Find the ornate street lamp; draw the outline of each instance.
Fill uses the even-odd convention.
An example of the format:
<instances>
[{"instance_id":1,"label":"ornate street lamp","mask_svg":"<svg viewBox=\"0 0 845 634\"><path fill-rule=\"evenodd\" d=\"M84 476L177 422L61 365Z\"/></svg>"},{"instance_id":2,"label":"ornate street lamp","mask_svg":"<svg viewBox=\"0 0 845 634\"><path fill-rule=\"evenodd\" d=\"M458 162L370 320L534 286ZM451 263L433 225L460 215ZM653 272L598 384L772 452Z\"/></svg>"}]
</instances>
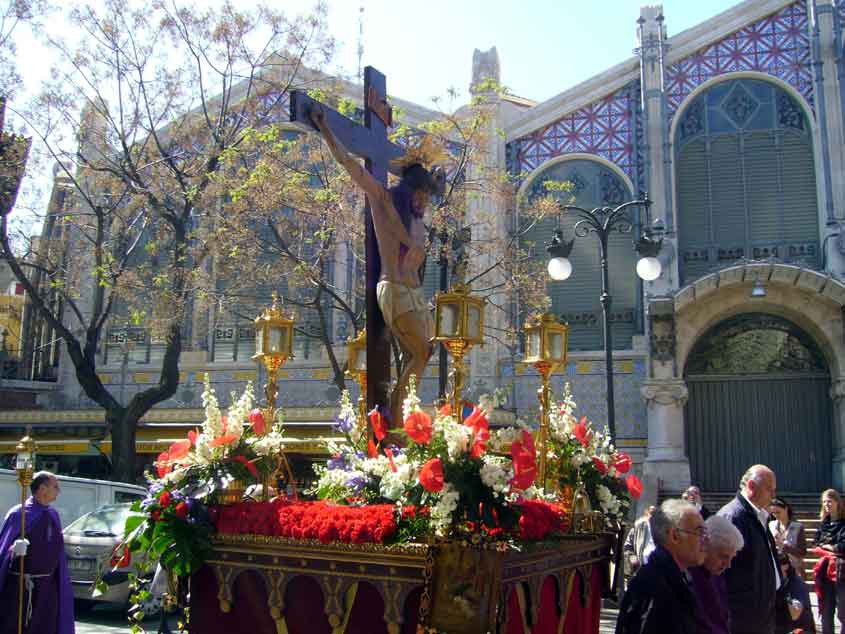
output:
<instances>
[{"instance_id":1,"label":"ornate street lamp","mask_svg":"<svg viewBox=\"0 0 845 634\"><path fill-rule=\"evenodd\" d=\"M453 357L452 366L453 389L450 398L453 414L460 419L462 396L465 376L464 355L475 344L483 345L484 327L484 311L485 299L471 296L467 285L458 284L449 292L435 294L435 335L431 340L441 342Z\"/></svg>"},{"instance_id":2,"label":"ornate street lamp","mask_svg":"<svg viewBox=\"0 0 845 634\"><path fill-rule=\"evenodd\" d=\"M626 202L614 207L600 207L589 210L573 205L562 205L562 212L572 212L578 219L574 227L574 236L580 238L594 233L599 240L602 287L600 298L603 314L603 324L607 390L608 427L611 437L615 441L615 412L613 391L612 338L609 318L612 301L610 293L608 258L608 238L611 233L630 233L637 223L628 216L629 208L645 209L644 229L634 244L634 248L640 256L636 269L638 276L645 281L652 281L660 277L662 266L657 256L661 250L664 231L663 223L657 218L652 224L650 217L650 201L645 193L641 193L638 199ZM565 241L563 232L558 228L547 249L550 256L548 271L551 278L556 281L563 281L571 275L572 266L568 259L574 240Z\"/></svg>"},{"instance_id":3,"label":"ornate street lamp","mask_svg":"<svg viewBox=\"0 0 845 634\"><path fill-rule=\"evenodd\" d=\"M538 398L541 404L542 412L537 444L540 452L537 485L544 489L546 480L547 441L550 418L550 376L558 369L565 366L567 362L568 338L568 326L559 322L554 314L545 313L525 324L524 329L526 345L523 363L531 365L538 371L542 379L542 384L538 391Z\"/></svg>"},{"instance_id":4,"label":"ornate street lamp","mask_svg":"<svg viewBox=\"0 0 845 634\"><path fill-rule=\"evenodd\" d=\"M27 497L27 489L32 481L36 458L36 445L28 429L26 434L18 443L16 447L16 461L15 468L21 489L20 539L25 539L26 534L25 515L25 504ZM22 634L24 619L23 613L24 609L24 587L25 575L24 566L25 556L19 556L19 573L18 634Z\"/></svg>"},{"instance_id":5,"label":"ornate street lamp","mask_svg":"<svg viewBox=\"0 0 845 634\"><path fill-rule=\"evenodd\" d=\"M366 329L362 329L355 338L350 338L347 342L347 375L354 379L359 386L358 411L360 424L366 427L367 414L366 409L367 404L366 400L367 390L367 340Z\"/></svg>"},{"instance_id":6,"label":"ornate street lamp","mask_svg":"<svg viewBox=\"0 0 845 634\"><path fill-rule=\"evenodd\" d=\"M275 417L275 408L277 392L277 387L276 383L279 370L287 360L294 357L292 350L294 319L285 315L280 307L278 295L274 292L271 306L263 311L261 315L255 318L256 344L256 352L252 359L263 363L268 373L268 379L265 389L268 410L271 416L270 421Z\"/></svg>"}]
</instances>

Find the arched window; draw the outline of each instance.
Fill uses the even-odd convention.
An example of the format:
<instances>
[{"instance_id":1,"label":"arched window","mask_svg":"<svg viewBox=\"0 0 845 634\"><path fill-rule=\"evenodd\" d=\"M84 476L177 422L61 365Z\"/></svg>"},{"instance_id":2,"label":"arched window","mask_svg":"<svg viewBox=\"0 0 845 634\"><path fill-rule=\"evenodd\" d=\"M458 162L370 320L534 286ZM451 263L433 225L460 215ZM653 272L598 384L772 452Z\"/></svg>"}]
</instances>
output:
<instances>
[{"instance_id":1,"label":"arched window","mask_svg":"<svg viewBox=\"0 0 845 634\"><path fill-rule=\"evenodd\" d=\"M771 82L748 79L737 79L717 84L700 95L683 111L675 132L679 251L682 284L739 259L761 259L771 257L815 267L819 266L819 235L815 172L809 121L800 105L785 91Z\"/></svg>"},{"instance_id":2,"label":"arched window","mask_svg":"<svg viewBox=\"0 0 845 634\"><path fill-rule=\"evenodd\" d=\"M602 325L602 312L600 303L601 277L598 239L591 235L576 239L570 257L573 268L571 276L565 281L547 281L547 291L552 303L551 311L565 320L570 326L569 348L573 350L598 350L603 348ZM575 159L557 163L549 167L532 180L527 195L528 205L534 197L548 194L547 182L571 183L571 192L559 194L567 202L574 197L574 204L589 209L600 206L614 206L631 199L633 194L622 178L610 168L600 162L586 159ZM609 275L612 300L611 319L614 349L630 349L633 335L639 331L641 310L636 273L636 259L631 234L613 233L609 240ZM552 239L558 220L547 218L531 229L524 237L524 244L536 258L548 261L545 245ZM559 220L567 238L573 238L575 219L564 213Z\"/></svg>"}]
</instances>

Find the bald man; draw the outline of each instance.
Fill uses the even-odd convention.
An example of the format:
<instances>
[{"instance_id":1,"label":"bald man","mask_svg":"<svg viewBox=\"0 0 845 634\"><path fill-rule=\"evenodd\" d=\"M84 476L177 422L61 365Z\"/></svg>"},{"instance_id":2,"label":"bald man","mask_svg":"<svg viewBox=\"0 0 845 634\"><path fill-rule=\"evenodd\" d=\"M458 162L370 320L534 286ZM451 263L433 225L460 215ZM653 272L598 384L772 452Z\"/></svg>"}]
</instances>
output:
<instances>
[{"instance_id":1,"label":"bald man","mask_svg":"<svg viewBox=\"0 0 845 634\"><path fill-rule=\"evenodd\" d=\"M725 573L731 622L731 634L769 634L775 630L775 597L782 580L777 560L777 550L773 538L768 529L769 506L776 492L776 480L774 472L765 465L753 465L742 475L738 495L717 513L730 520L743 536L744 544Z\"/></svg>"}]
</instances>

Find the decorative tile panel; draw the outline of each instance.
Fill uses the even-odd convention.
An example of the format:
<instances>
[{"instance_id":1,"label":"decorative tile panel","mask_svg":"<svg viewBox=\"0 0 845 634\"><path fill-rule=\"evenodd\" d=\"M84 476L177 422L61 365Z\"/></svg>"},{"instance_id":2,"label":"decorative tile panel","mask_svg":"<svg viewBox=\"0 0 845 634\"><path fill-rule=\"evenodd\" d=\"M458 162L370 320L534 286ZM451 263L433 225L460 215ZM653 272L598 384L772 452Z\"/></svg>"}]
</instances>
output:
<instances>
[{"instance_id":1,"label":"decorative tile panel","mask_svg":"<svg viewBox=\"0 0 845 634\"><path fill-rule=\"evenodd\" d=\"M812 106L813 94L813 82L810 64L811 56L807 9L804 1L800 1L737 31L709 46L668 67L666 71L666 92L669 115L673 116L684 99L698 86L715 77L736 71L758 71L777 77L794 87Z\"/></svg>"},{"instance_id":2,"label":"decorative tile panel","mask_svg":"<svg viewBox=\"0 0 845 634\"><path fill-rule=\"evenodd\" d=\"M512 172L524 175L551 159L563 155L574 153L594 154L615 164L624 171L634 183L639 183L634 147L635 143L634 137L638 132L635 118L640 96L639 81L635 81L614 93L563 117L539 130L508 143L508 155Z\"/></svg>"}]
</instances>

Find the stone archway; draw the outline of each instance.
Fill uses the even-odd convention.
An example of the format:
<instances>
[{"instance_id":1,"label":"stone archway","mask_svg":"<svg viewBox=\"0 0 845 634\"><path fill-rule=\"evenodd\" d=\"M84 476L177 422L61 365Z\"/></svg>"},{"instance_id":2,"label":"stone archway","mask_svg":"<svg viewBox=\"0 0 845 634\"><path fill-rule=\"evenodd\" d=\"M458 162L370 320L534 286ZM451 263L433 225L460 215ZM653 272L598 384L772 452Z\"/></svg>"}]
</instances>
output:
<instances>
[{"instance_id":1,"label":"stone archway","mask_svg":"<svg viewBox=\"0 0 845 634\"><path fill-rule=\"evenodd\" d=\"M721 322L698 339L687 359L684 375L689 395L685 407L685 440L692 482L711 492L732 492L741 475L750 464L763 463L775 469L779 490L795 493L816 493L831 486L831 423L830 378L827 363L814 340L793 323L781 317L761 312L750 312L733 316Z\"/></svg>"},{"instance_id":2,"label":"stone archway","mask_svg":"<svg viewBox=\"0 0 845 634\"><path fill-rule=\"evenodd\" d=\"M690 476L684 414L689 392L684 373L689 356L697 341L719 323L743 313L760 312L783 318L794 324L815 342L829 369L830 381L829 397L832 401L831 428L831 482L840 489L845 483L845 329L843 325L843 307L845 303L845 285L840 281L811 269L790 265L765 262L750 262L726 268L702 277L669 297L653 298L649 301L650 349L649 378L643 383L642 394L648 405L648 450L643 472L658 481L665 491L678 491L690 482ZM766 297L750 298L750 290L759 281L766 289Z\"/></svg>"}]
</instances>

